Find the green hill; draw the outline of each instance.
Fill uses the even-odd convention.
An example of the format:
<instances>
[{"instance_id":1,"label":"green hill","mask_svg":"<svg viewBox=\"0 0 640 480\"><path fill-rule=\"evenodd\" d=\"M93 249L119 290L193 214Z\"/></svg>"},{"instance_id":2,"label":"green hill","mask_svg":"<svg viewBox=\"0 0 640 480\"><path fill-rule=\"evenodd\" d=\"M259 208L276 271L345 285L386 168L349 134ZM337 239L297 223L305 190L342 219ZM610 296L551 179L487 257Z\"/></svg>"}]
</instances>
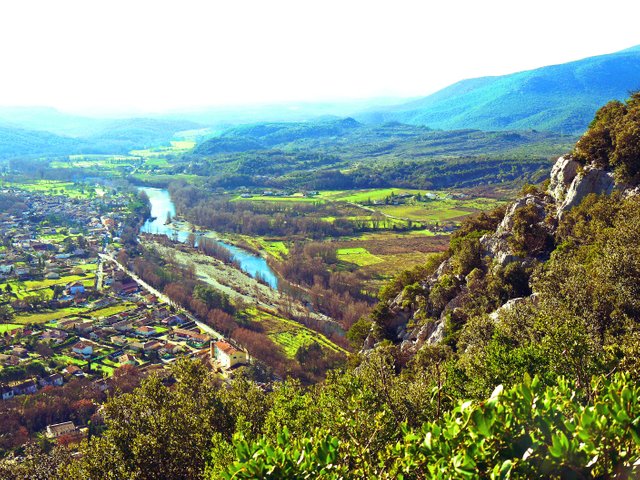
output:
<instances>
[{"instance_id":1,"label":"green hill","mask_svg":"<svg viewBox=\"0 0 640 480\"><path fill-rule=\"evenodd\" d=\"M618 52L502 76L477 78L461 81L424 98L397 106L365 112L355 117L360 121L377 123L391 120L449 130L454 129L509 130L535 129L569 133L581 133L586 129L598 106L609 100L626 98L630 91L640 89L640 46Z\"/></svg>"},{"instance_id":2,"label":"green hill","mask_svg":"<svg viewBox=\"0 0 640 480\"><path fill-rule=\"evenodd\" d=\"M12 158L22 156L52 155L67 154L72 153L80 147L80 143L76 139L60 136L47 132L37 131L7 126L0 126L0 158Z\"/></svg>"}]
</instances>

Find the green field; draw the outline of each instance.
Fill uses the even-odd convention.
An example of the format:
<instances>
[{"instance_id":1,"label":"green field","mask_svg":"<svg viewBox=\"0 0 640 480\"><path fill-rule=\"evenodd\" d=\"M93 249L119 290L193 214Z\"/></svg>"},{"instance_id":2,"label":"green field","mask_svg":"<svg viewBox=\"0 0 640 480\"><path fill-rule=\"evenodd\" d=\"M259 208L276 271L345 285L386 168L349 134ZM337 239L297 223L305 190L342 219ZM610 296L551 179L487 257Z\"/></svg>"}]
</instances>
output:
<instances>
[{"instance_id":1,"label":"green field","mask_svg":"<svg viewBox=\"0 0 640 480\"><path fill-rule=\"evenodd\" d=\"M54 320L58 320L69 316L81 314L86 312L86 308L71 307L64 308L53 311L22 314L16 315L13 319L14 322L22 325L29 324L43 324Z\"/></svg>"},{"instance_id":2,"label":"green field","mask_svg":"<svg viewBox=\"0 0 640 480\"><path fill-rule=\"evenodd\" d=\"M367 249L359 247L360 248L341 248L336 250L336 253L339 260L349 262L361 266L365 266L374 265L385 261L381 258L370 253Z\"/></svg>"},{"instance_id":3,"label":"green field","mask_svg":"<svg viewBox=\"0 0 640 480\"><path fill-rule=\"evenodd\" d=\"M244 313L250 319L261 323L269 337L277 344L281 346L288 357L293 358L299 347L315 342L324 348L336 352L341 352L346 353L345 350L333 343L324 336L294 321L258 310L255 308L248 308Z\"/></svg>"},{"instance_id":4,"label":"green field","mask_svg":"<svg viewBox=\"0 0 640 480\"><path fill-rule=\"evenodd\" d=\"M7 323L9 324L0 324L0 334L4 334L4 333L13 331L14 330L19 329L23 327L23 325L17 324Z\"/></svg>"},{"instance_id":5,"label":"green field","mask_svg":"<svg viewBox=\"0 0 640 480\"><path fill-rule=\"evenodd\" d=\"M196 144L196 142L188 140L178 140L176 141L171 141L169 146L164 146L139 150L132 150L130 154L137 157L142 157L146 160L155 157L161 157L170 154L175 154L184 153L193 148Z\"/></svg>"},{"instance_id":6,"label":"green field","mask_svg":"<svg viewBox=\"0 0 640 480\"><path fill-rule=\"evenodd\" d=\"M447 204L438 200L435 205L400 205L380 206L376 207L379 211L392 216L415 221L440 222L451 220L466 216L475 211L473 210L459 207Z\"/></svg>"},{"instance_id":7,"label":"green field","mask_svg":"<svg viewBox=\"0 0 640 480\"><path fill-rule=\"evenodd\" d=\"M323 203L326 201L323 199L318 197L290 196L269 196L257 195L247 198L243 198L239 195L232 199L232 201L257 201L280 202L307 203Z\"/></svg>"},{"instance_id":8,"label":"green field","mask_svg":"<svg viewBox=\"0 0 640 480\"><path fill-rule=\"evenodd\" d=\"M331 200L358 203L365 203L369 201L378 201L383 200L393 194L397 195L404 194L409 194L413 195L419 193L423 194L430 193L424 190L388 188L382 189L348 190L324 191L320 192L319 197Z\"/></svg>"},{"instance_id":9,"label":"green field","mask_svg":"<svg viewBox=\"0 0 640 480\"><path fill-rule=\"evenodd\" d=\"M85 366L88 362L85 360L81 360L67 355L59 354L61 355L57 355L53 356L53 360L61 364L69 365L73 364L81 367Z\"/></svg>"},{"instance_id":10,"label":"green field","mask_svg":"<svg viewBox=\"0 0 640 480\"><path fill-rule=\"evenodd\" d=\"M95 196L95 187L91 185L81 184L77 184L73 182L69 182L50 180L37 180L29 183L8 183L5 185L29 191L36 191L51 195L63 195L72 198L90 198Z\"/></svg>"},{"instance_id":11,"label":"green field","mask_svg":"<svg viewBox=\"0 0 640 480\"><path fill-rule=\"evenodd\" d=\"M89 315L94 318L102 318L111 316L131 309L136 307L135 304L129 303L123 303L111 306L110 306L90 312Z\"/></svg>"},{"instance_id":12,"label":"green field","mask_svg":"<svg viewBox=\"0 0 640 480\"><path fill-rule=\"evenodd\" d=\"M267 241L260 238L260 243L261 245L267 253L278 259L281 259L289 253L289 250L285 243L281 241Z\"/></svg>"},{"instance_id":13,"label":"green field","mask_svg":"<svg viewBox=\"0 0 640 480\"><path fill-rule=\"evenodd\" d=\"M40 292L48 300L52 298L54 292L49 288L54 285L65 285L79 280L86 287L92 287L95 282L95 276L92 272L85 275L72 275L64 276L58 279L29 280L23 281L13 281L9 282L14 294L21 299L36 292ZM86 271L91 272L95 270L98 266L88 264ZM7 284L0 284L0 289L5 290Z\"/></svg>"}]
</instances>

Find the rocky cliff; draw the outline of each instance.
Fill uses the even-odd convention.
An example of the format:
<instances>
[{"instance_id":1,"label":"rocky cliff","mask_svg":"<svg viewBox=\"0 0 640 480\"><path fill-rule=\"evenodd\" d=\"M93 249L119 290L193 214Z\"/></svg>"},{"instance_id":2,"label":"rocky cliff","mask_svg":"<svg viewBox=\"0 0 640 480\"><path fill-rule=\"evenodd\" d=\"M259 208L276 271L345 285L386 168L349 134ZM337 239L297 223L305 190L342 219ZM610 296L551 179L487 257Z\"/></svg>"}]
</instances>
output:
<instances>
[{"instance_id":1,"label":"rocky cliff","mask_svg":"<svg viewBox=\"0 0 640 480\"><path fill-rule=\"evenodd\" d=\"M504 216L495 230L485 234L470 244L479 250L476 254L480 261L479 267L461 272L460 261L452 256L443 261L434 273L409 288L405 287L396 297L387 302L388 312L384 320L389 339L400 345L401 351L408 356L416 353L423 345L440 343L445 339L447 322L465 315L461 307L473 302L473 292L479 288L486 288L490 281L486 280L490 275L508 275L510 271L531 272L534 265L545 261L555 247L553 237L559 223L565 215L589 194L610 194L616 189L627 195L637 194L640 187L635 188L615 182L612 172L589 164L583 165L568 155L559 158L552 168L547 190L528 193L509 205ZM501 313L512 308L517 303L536 300L536 292L528 291L526 296L514 296L524 289L511 288L497 296L501 300L488 311L485 305L485 312L493 321L498 321ZM381 339L375 325L365 344L365 349L372 347ZM447 288L443 302L441 292L444 284ZM480 276L484 278L484 283L479 281ZM439 301L432 300L435 295Z\"/></svg>"}]
</instances>

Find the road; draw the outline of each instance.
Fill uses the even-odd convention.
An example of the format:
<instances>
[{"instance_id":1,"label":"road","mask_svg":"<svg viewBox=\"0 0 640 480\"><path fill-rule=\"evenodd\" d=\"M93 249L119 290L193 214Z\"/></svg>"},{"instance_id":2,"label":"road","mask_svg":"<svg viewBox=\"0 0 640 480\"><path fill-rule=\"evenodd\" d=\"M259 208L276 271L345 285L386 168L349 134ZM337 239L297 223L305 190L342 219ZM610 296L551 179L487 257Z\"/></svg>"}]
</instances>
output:
<instances>
[{"instance_id":1,"label":"road","mask_svg":"<svg viewBox=\"0 0 640 480\"><path fill-rule=\"evenodd\" d=\"M100 292L103 288L104 277L103 266L103 262L101 258L98 264L98 268L96 276L96 290Z\"/></svg>"},{"instance_id":2,"label":"road","mask_svg":"<svg viewBox=\"0 0 640 480\"><path fill-rule=\"evenodd\" d=\"M112 262L122 271L128 275L145 290L154 295L160 301L180 309L187 318L195 323L201 329L213 337L219 340L224 339L224 336L207 325L202 322L197 318L175 302L171 300L168 296L162 293L150 285L120 263L116 259L110 255L101 253L99 255L101 259Z\"/></svg>"}]
</instances>

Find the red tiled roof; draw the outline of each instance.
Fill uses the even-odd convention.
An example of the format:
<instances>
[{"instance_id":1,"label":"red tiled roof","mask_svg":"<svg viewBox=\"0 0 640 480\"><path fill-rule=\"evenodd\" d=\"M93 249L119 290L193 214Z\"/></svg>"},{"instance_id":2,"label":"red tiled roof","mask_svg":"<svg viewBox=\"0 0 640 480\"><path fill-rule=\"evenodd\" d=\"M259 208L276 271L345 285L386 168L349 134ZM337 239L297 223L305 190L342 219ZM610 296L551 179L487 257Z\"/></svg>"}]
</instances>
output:
<instances>
[{"instance_id":1,"label":"red tiled roof","mask_svg":"<svg viewBox=\"0 0 640 480\"><path fill-rule=\"evenodd\" d=\"M238 350L228 343L223 341L217 341L215 344L216 348L217 348L222 351L228 355L232 355L239 352Z\"/></svg>"}]
</instances>

